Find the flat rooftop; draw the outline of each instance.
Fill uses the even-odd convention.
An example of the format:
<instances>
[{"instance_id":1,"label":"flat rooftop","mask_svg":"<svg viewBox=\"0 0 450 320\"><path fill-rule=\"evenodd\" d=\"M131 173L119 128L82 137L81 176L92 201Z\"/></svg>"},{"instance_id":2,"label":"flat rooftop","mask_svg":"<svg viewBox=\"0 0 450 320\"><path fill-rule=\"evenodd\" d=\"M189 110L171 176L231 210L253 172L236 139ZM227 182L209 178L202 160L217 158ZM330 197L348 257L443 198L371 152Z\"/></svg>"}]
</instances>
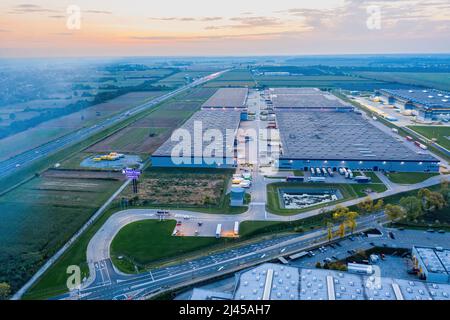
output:
<instances>
[{"instance_id":1,"label":"flat rooftop","mask_svg":"<svg viewBox=\"0 0 450 320\"><path fill-rule=\"evenodd\" d=\"M202 106L202 108L243 108L246 106L246 102L248 94L248 88L221 88L216 91L214 95L209 98Z\"/></svg>"},{"instance_id":2,"label":"flat rooftop","mask_svg":"<svg viewBox=\"0 0 450 320\"><path fill-rule=\"evenodd\" d=\"M379 91L383 92L382 93L391 95L395 97L410 101L414 103L422 105L426 107L433 108L450 108L450 93L434 89L427 89L411 90L403 89L393 90L383 89Z\"/></svg>"},{"instance_id":3,"label":"flat rooftop","mask_svg":"<svg viewBox=\"0 0 450 320\"><path fill-rule=\"evenodd\" d=\"M431 247L422 247L414 246L420 258L426 267L429 272L435 273L439 273L450 274L450 249L439 249Z\"/></svg>"},{"instance_id":4,"label":"flat rooftop","mask_svg":"<svg viewBox=\"0 0 450 320\"><path fill-rule=\"evenodd\" d=\"M252 269L239 274L239 285L234 294L236 300L298 300L299 270L294 267L289 267L278 264L267 263L258 266Z\"/></svg>"},{"instance_id":5,"label":"flat rooftop","mask_svg":"<svg viewBox=\"0 0 450 320\"><path fill-rule=\"evenodd\" d=\"M276 88L272 89L269 89L274 108L277 110L288 109L303 109L307 110L326 109L346 109L351 110L354 108L350 105L345 103L332 94L322 91L316 88Z\"/></svg>"},{"instance_id":6,"label":"flat rooftop","mask_svg":"<svg viewBox=\"0 0 450 320\"><path fill-rule=\"evenodd\" d=\"M202 139L205 132L212 129L220 131L224 141L216 141L218 150L222 146L224 157L227 149L229 151L234 149L234 140L240 121L240 111L228 110L199 110L179 128L188 131L191 137L191 155L194 155L194 145L201 141L196 139ZM161 145L151 156L171 156L175 146L179 145L180 141L173 141L170 137L166 142ZM203 151L207 146L211 147L214 143L203 141ZM234 135L227 140L225 138L227 133L231 133ZM193 134L195 130L197 134Z\"/></svg>"},{"instance_id":7,"label":"flat rooftop","mask_svg":"<svg viewBox=\"0 0 450 320\"><path fill-rule=\"evenodd\" d=\"M377 300L450 300L450 285L385 277L368 276L331 270L300 268L271 263L265 263L237 275L237 287L234 294L234 300L262 300L265 291L268 299L273 300ZM271 275L267 281L269 273Z\"/></svg>"},{"instance_id":8,"label":"flat rooftop","mask_svg":"<svg viewBox=\"0 0 450 320\"><path fill-rule=\"evenodd\" d=\"M416 153L388 134L380 130L365 120L359 115L353 112L306 112L284 111L276 113L277 121L280 132L283 151L282 159L329 160L353 160L396 161L439 161L430 155Z\"/></svg>"}]
</instances>

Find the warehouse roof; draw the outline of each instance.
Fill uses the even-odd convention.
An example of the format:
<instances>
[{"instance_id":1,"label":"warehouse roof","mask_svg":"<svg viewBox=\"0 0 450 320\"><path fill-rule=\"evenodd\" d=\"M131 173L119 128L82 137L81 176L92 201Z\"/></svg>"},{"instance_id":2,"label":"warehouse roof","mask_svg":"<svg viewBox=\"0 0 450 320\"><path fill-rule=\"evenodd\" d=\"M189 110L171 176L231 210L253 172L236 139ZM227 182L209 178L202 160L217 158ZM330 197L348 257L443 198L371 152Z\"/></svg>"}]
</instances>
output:
<instances>
[{"instance_id":1,"label":"warehouse roof","mask_svg":"<svg viewBox=\"0 0 450 320\"><path fill-rule=\"evenodd\" d=\"M434 89L428 89L410 90L402 89L394 90L382 89L381 92L399 98L431 108L450 108L450 92L441 91Z\"/></svg>"},{"instance_id":2,"label":"warehouse roof","mask_svg":"<svg viewBox=\"0 0 450 320\"><path fill-rule=\"evenodd\" d=\"M229 151L234 149L234 138L240 122L240 111L229 110L225 111L219 110L200 110L194 114L191 118L182 125L179 129L186 130L191 135L191 155L194 155L194 145L200 142L206 131L211 129L218 130L222 135L224 141L214 141L218 144L218 148L223 147L223 153L225 156L227 150ZM166 142L159 147L153 154L153 156L171 156L173 148L178 145L179 141L173 141L170 137ZM206 147L211 147L214 142L203 141L203 152ZM226 139L227 129L233 136Z\"/></svg>"},{"instance_id":3,"label":"warehouse roof","mask_svg":"<svg viewBox=\"0 0 450 320\"><path fill-rule=\"evenodd\" d=\"M450 273L450 249L437 248L429 247L420 247L414 246L420 258L428 270L429 272L436 273L446 273L446 274Z\"/></svg>"},{"instance_id":4,"label":"warehouse roof","mask_svg":"<svg viewBox=\"0 0 450 320\"><path fill-rule=\"evenodd\" d=\"M319 109L352 110L352 106L343 102L335 96L329 93L323 92L316 88L279 88L275 89L269 89L274 108L279 110L284 109L297 109L314 110Z\"/></svg>"},{"instance_id":5,"label":"warehouse roof","mask_svg":"<svg viewBox=\"0 0 450 320\"><path fill-rule=\"evenodd\" d=\"M358 114L351 112L342 113L338 112L294 112L276 112L277 120L283 148L283 154L280 158L289 159L334 160L366 160L429 161L438 161L430 155L416 153L386 133L380 130L366 121Z\"/></svg>"},{"instance_id":6,"label":"warehouse roof","mask_svg":"<svg viewBox=\"0 0 450 320\"><path fill-rule=\"evenodd\" d=\"M252 269L240 273L237 278L237 285L234 295L234 300L263 300L264 292L269 293L267 297L271 300L290 300L294 299L303 300L426 300L430 299L437 300L448 300L450 296L450 284L439 284L385 277L366 276L331 270L317 269L308 269L292 267L271 263L264 263Z\"/></svg>"},{"instance_id":7,"label":"warehouse roof","mask_svg":"<svg viewBox=\"0 0 450 320\"><path fill-rule=\"evenodd\" d=\"M209 98L202 106L204 108L244 108L246 103L248 92L248 88L222 88L217 90L214 95Z\"/></svg>"},{"instance_id":8,"label":"warehouse roof","mask_svg":"<svg viewBox=\"0 0 450 320\"><path fill-rule=\"evenodd\" d=\"M269 91L270 94L280 95L283 94L320 94L321 90L317 88L305 87L298 87L294 88L270 88Z\"/></svg>"},{"instance_id":9,"label":"warehouse roof","mask_svg":"<svg viewBox=\"0 0 450 320\"><path fill-rule=\"evenodd\" d=\"M299 272L298 268L284 266L277 264L267 263L258 266L248 271L243 272L240 274L239 285L236 290L234 295L236 300L298 300Z\"/></svg>"}]
</instances>

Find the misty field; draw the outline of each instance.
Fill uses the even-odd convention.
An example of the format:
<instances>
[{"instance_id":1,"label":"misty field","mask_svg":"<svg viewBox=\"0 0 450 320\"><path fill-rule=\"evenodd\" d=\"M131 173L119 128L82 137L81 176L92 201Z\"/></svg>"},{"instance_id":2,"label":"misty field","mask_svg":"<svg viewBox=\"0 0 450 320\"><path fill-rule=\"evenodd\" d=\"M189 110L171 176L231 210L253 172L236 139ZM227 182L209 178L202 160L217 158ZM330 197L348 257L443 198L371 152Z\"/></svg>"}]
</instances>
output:
<instances>
[{"instance_id":1,"label":"misty field","mask_svg":"<svg viewBox=\"0 0 450 320\"><path fill-rule=\"evenodd\" d=\"M0 282L5 281L11 284L13 291L17 290L51 255L55 253L112 194L123 182L108 174L92 173L91 177L88 173L71 172L53 172L30 181L10 192L0 197L0 259Z\"/></svg>"},{"instance_id":2,"label":"misty field","mask_svg":"<svg viewBox=\"0 0 450 320\"><path fill-rule=\"evenodd\" d=\"M155 91L153 92L132 92L106 102L90 107L78 112L42 123L35 127L0 140L0 161L7 159L21 153L39 146L85 126L93 125L117 113L131 108L161 95L166 91Z\"/></svg>"},{"instance_id":3,"label":"misty field","mask_svg":"<svg viewBox=\"0 0 450 320\"><path fill-rule=\"evenodd\" d=\"M192 115L195 111L199 110L201 106L216 90L211 88L196 88L187 92L165 102L158 107L151 113L112 135L90 147L86 151L90 153L107 152L115 151L124 153L151 154L170 137L171 133Z\"/></svg>"}]
</instances>

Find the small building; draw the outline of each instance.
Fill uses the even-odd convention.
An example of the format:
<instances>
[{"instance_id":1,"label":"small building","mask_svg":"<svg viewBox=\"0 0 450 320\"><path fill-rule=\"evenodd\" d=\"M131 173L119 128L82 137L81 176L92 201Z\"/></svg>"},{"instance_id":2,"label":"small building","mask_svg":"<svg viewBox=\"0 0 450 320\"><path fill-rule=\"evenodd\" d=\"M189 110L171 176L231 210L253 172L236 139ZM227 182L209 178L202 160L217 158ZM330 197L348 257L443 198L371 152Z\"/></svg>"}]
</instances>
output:
<instances>
[{"instance_id":1,"label":"small building","mask_svg":"<svg viewBox=\"0 0 450 320\"><path fill-rule=\"evenodd\" d=\"M429 282L440 283L450 283L450 249L446 249L439 247L424 247L414 246L412 250L412 256L415 268L418 269L420 276Z\"/></svg>"},{"instance_id":2,"label":"small building","mask_svg":"<svg viewBox=\"0 0 450 320\"><path fill-rule=\"evenodd\" d=\"M348 270L348 272L358 274L370 275L374 273L374 271L372 265L361 264L355 263L349 263L347 264Z\"/></svg>"},{"instance_id":3,"label":"small building","mask_svg":"<svg viewBox=\"0 0 450 320\"><path fill-rule=\"evenodd\" d=\"M245 189L240 187L233 187L231 188L230 197L230 206L243 206L244 202L245 194Z\"/></svg>"}]
</instances>

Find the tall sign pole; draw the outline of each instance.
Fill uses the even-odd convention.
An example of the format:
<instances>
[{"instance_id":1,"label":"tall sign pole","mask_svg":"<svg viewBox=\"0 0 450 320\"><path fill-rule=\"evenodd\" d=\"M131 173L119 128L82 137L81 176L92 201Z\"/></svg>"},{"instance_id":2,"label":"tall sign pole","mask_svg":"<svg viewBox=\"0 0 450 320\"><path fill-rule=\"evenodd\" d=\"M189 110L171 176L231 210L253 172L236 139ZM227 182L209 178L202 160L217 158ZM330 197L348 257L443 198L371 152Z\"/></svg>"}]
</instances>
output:
<instances>
[{"instance_id":1,"label":"tall sign pole","mask_svg":"<svg viewBox=\"0 0 450 320\"><path fill-rule=\"evenodd\" d=\"M140 175L141 175L141 171L136 169L128 168L126 168L122 170L122 172L127 178L132 180L132 183L133 193L136 194L138 193L138 185L137 181Z\"/></svg>"}]
</instances>

